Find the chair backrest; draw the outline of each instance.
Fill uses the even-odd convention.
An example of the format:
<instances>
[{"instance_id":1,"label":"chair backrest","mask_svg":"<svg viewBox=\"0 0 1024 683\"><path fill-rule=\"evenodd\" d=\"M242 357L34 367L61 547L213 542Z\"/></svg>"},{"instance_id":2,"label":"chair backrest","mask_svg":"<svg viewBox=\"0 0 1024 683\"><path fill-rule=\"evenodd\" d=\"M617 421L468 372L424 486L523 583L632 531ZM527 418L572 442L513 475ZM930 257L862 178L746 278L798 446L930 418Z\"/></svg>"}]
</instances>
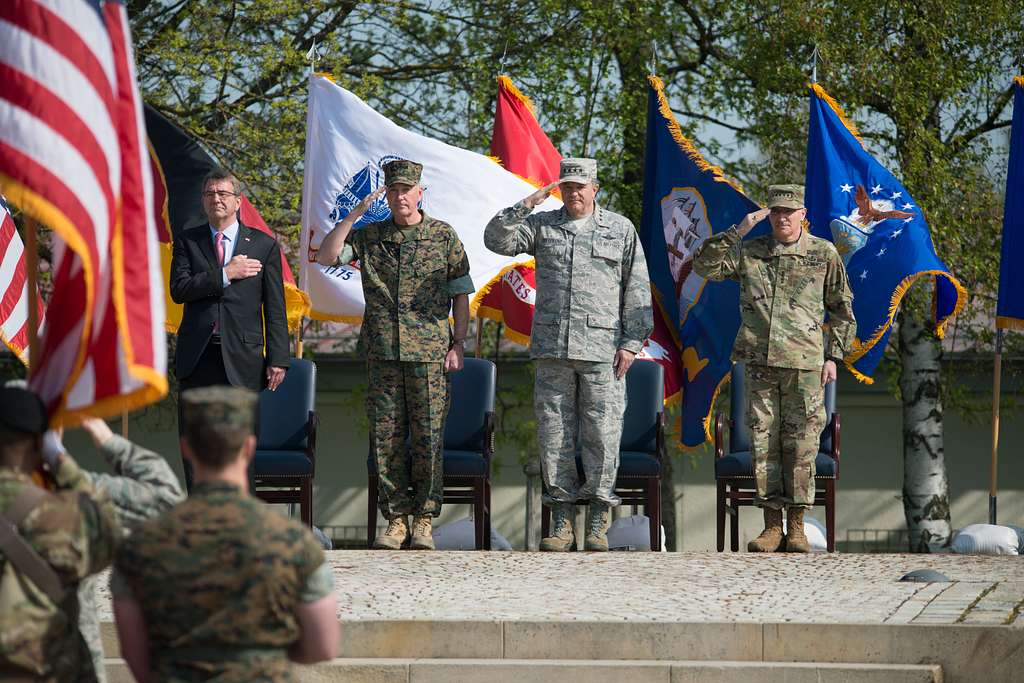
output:
<instances>
[{"instance_id":1,"label":"chair backrest","mask_svg":"<svg viewBox=\"0 0 1024 683\"><path fill-rule=\"evenodd\" d=\"M315 409L316 375L316 367L314 363L307 360L292 358L284 379L276 391L262 390L259 397L259 430L257 450L305 450L308 445L308 432L307 427L309 412Z\"/></svg>"},{"instance_id":2,"label":"chair backrest","mask_svg":"<svg viewBox=\"0 0 1024 683\"><path fill-rule=\"evenodd\" d=\"M657 452L657 439L660 416L664 409L664 376L662 367L658 362L647 360L637 360L630 367L626 375L626 384L627 402L620 445L620 450L653 453Z\"/></svg>"},{"instance_id":3,"label":"chair backrest","mask_svg":"<svg viewBox=\"0 0 1024 683\"><path fill-rule=\"evenodd\" d=\"M451 387L450 404L445 426L444 448L452 450L483 451L485 435L485 414L494 410L496 387L496 366L492 361L479 358L466 358L463 369L451 374Z\"/></svg>"},{"instance_id":4,"label":"chair backrest","mask_svg":"<svg viewBox=\"0 0 1024 683\"><path fill-rule=\"evenodd\" d=\"M731 373L730 417L733 422L730 431L729 452L742 452L750 450L750 438L748 426L745 381L745 363L738 362L733 365ZM832 382L825 386L824 395L826 418L826 425L822 432L820 442L820 452L831 452L832 442L832 417L836 411L836 403L837 399L836 386L837 382Z\"/></svg>"}]
</instances>

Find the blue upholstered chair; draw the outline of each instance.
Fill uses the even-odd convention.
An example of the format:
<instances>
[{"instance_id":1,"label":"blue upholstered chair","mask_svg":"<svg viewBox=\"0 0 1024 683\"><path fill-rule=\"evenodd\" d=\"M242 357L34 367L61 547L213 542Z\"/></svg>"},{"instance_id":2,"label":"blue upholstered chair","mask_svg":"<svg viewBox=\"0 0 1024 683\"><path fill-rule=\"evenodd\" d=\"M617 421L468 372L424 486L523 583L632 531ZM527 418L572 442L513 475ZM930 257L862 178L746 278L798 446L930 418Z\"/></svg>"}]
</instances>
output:
<instances>
[{"instance_id":1,"label":"blue upholstered chair","mask_svg":"<svg viewBox=\"0 0 1024 683\"><path fill-rule=\"evenodd\" d=\"M302 522L312 527L313 487L317 427L318 423L315 407L316 367L311 361L293 358L283 381L276 391L263 390L259 397L259 433L254 461L256 496L269 503L299 503Z\"/></svg>"},{"instance_id":2,"label":"blue upholstered chair","mask_svg":"<svg viewBox=\"0 0 1024 683\"><path fill-rule=\"evenodd\" d=\"M739 542L738 516L740 506L754 506L755 488L747 414L744 363L735 363L731 372L730 418L721 413L716 416L715 431L715 474L717 486L717 551L724 551L725 516L730 515L731 551L737 551ZM825 507L827 548L830 553L835 551L835 485L839 475L840 447L840 416L836 409L836 382L830 382L825 389L826 424L821 436L819 452L816 458L815 503ZM725 450L724 433L729 426L728 452Z\"/></svg>"},{"instance_id":3,"label":"blue upholstered chair","mask_svg":"<svg viewBox=\"0 0 1024 683\"><path fill-rule=\"evenodd\" d=\"M445 425L443 459L443 504L472 504L474 512L476 549L491 550L491 508L490 469L494 446L494 409L496 389L496 365L487 359L466 358L464 368L451 374L451 388L450 405ZM367 458L368 478L367 541L371 547L375 537L378 512L378 479L376 463L371 454Z\"/></svg>"},{"instance_id":4,"label":"blue upholstered chair","mask_svg":"<svg viewBox=\"0 0 1024 683\"><path fill-rule=\"evenodd\" d=\"M664 378L662 365L652 361L638 360L632 364L626 376L627 404L620 443L620 462L614 491L625 505L643 505L645 514L649 519L651 551L661 551L661 483L662 465L665 455ZM550 507L542 506L542 536L548 536L550 524ZM577 455L577 469L582 481L583 475L582 462ZM585 504L589 501L577 501L577 504Z\"/></svg>"}]
</instances>

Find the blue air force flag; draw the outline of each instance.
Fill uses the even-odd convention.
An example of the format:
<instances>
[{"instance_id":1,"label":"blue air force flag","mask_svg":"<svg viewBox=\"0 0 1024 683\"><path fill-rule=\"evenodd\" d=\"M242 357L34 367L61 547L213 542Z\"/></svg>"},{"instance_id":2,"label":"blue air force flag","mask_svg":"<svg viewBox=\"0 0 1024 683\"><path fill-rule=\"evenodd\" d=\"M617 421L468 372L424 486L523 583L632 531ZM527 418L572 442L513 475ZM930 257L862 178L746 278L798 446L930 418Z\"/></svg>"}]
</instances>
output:
<instances>
[{"instance_id":1,"label":"blue air force flag","mask_svg":"<svg viewBox=\"0 0 1024 683\"><path fill-rule=\"evenodd\" d=\"M724 177L720 169L710 165L681 131L671 111L660 79L651 75L649 88L642 215L639 231L654 292L655 315L662 315L671 339L657 339L657 324L651 348L659 350L673 344L679 359L675 384L680 387L682 406L682 442L685 447L698 447L710 438L710 415L717 391L731 368L731 353L740 322L738 282L708 282L692 271L692 255L708 236L728 229L758 207ZM765 220L749 237L765 233L768 224ZM656 360L667 354L650 352L647 347L644 352Z\"/></svg>"},{"instance_id":2,"label":"blue air force flag","mask_svg":"<svg viewBox=\"0 0 1024 683\"><path fill-rule=\"evenodd\" d=\"M302 210L301 286L311 297L311 318L357 323L362 318L364 302L358 262L325 268L317 263L317 251L324 236L364 198L384 183L383 165L398 157L422 163L423 210L432 216L452 225L465 246L475 286L479 291L507 267L528 257L512 258L495 254L483 247L483 229L492 216L535 191L535 187L511 173L487 157L403 129L368 106L354 94L334 83L327 75L316 74L310 78ZM382 195L356 225L355 229L391 216L386 200ZM549 197L539 208L546 210L562 206L558 200Z\"/></svg>"},{"instance_id":3,"label":"blue air force flag","mask_svg":"<svg viewBox=\"0 0 1024 683\"><path fill-rule=\"evenodd\" d=\"M927 223L920 208L900 182L865 149L855 128L846 118L840 106L818 85L813 84L810 95L810 116L806 176L806 203L812 232L817 236L833 241L845 263L854 295L854 310L857 322L857 338L853 351L844 361L858 379L868 382L882 357L895 315L905 293L920 277L933 277L935 282L934 309L938 333L941 338L946 323L962 308L966 298L965 290L935 253Z\"/></svg>"},{"instance_id":4,"label":"blue air force flag","mask_svg":"<svg viewBox=\"0 0 1024 683\"><path fill-rule=\"evenodd\" d=\"M1014 81L1014 102L1005 197L996 327L1024 329L1024 258L1024 76L1017 76Z\"/></svg>"}]
</instances>

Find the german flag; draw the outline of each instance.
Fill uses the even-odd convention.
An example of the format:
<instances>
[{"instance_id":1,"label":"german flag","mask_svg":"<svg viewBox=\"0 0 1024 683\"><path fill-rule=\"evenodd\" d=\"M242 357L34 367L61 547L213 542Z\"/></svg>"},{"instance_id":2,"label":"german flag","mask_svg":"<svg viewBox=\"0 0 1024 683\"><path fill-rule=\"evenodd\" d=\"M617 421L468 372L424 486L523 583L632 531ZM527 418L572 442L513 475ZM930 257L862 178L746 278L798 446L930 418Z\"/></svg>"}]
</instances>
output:
<instances>
[{"instance_id":1,"label":"german flag","mask_svg":"<svg viewBox=\"0 0 1024 683\"><path fill-rule=\"evenodd\" d=\"M145 108L145 117L154 182L154 196L158 226L166 299L166 330L176 332L182 316L182 306L171 301L168 287L173 239L179 232L207 221L201 205L202 180L208 172L219 165L195 140L161 114L147 104ZM310 308L310 302L307 294L299 289L282 249L282 273L289 330L295 332ZM241 222L276 238L259 213L243 193L239 212Z\"/></svg>"}]
</instances>

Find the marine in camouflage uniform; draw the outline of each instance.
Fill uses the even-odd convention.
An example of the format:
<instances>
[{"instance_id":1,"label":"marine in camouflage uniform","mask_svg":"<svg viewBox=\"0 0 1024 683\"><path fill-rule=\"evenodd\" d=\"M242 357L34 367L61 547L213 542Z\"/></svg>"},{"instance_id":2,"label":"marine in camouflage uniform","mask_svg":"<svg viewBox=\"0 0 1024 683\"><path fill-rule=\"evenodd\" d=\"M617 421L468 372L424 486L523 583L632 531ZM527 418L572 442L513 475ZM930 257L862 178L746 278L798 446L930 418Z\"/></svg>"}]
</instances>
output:
<instances>
[{"instance_id":1,"label":"marine in camouflage uniform","mask_svg":"<svg viewBox=\"0 0 1024 683\"><path fill-rule=\"evenodd\" d=\"M244 464L233 479L202 477L194 487L189 498L161 516L140 523L118 552L110 585L115 601L126 601L142 608L153 680L242 682L296 680L290 658L291 650L302 634L296 612L300 604L314 602L332 594L333 575L319 544L310 530L258 501L240 487L246 480ZM199 451L204 443L226 443L229 450L253 433L257 395L237 387L209 387L183 391L182 398L186 422L186 436L200 464L214 468ZM197 481L204 471L197 467Z\"/></svg>"},{"instance_id":2,"label":"marine in camouflage uniform","mask_svg":"<svg viewBox=\"0 0 1024 683\"><path fill-rule=\"evenodd\" d=\"M116 434L110 434L107 438L96 445L115 474L82 471L95 490L106 495L116 510L118 519L126 533L142 522L163 513L182 501L185 496L178 479L165 458ZM96 587L100 577L93 576L83 580L79 588L79 601L80 605L79 628L91 654L99 683L106 681L100 624L96 607Z\"/></svg>"},{"instance_id":3,"label":"marine in camouflage uniform","mask_svg":"<svg viewBox=\"0 0 1024 683\"><path fill-rule=\"evenodd\" d=\"M769 209L753 213L740 224L707 239L693 258L693 271L710 280L734 279L740 283L741 324L732 355L733 360L746 362L746 393L756 489L755 503L765 509L765 531L747 546L752 551L778 550L782 540L782 509L788 509L788 550L809 550L803 531L803 511L813 506L815 461L825 420L823 386L835 378L836 366L851 350L856 331L850 286L842 260L832 243L804 231L801 226L805 215L802 186L778 185L769 188ZM742 241L747 231L771 212L773 234ZM822 327L828 313L828 332Z\"/></svg>"},{"instance_id":4,"label":"marine in camouflage uniform","mask_svg":"<svg viewBox=\"0 0 1024 683\"><path fill-rule=\"evenodd\" d=\"M578 499L592 502L586 548L605 551L610 508L621 502L614 493L625 404L625 371L653 328L650 286L645 258L631 221L592 203L597 190L596 160L569 158L562 160L559 181L566 206L560 210L532 213L553 185L492 217L483 234L486 247L501 255L529 254L535 256L537 293L531 340L531 358L536 359L535 402L545 502L553 507L553 535L541 541L542 550L568 550L573 541L572 507ZM577 451L583 463L584 481L579 480L576 465Z\"/></svg>"},{"instance_id":5,"label":"marine in camouflage uniform","mask_svg":"<svg viewBox=\"0 0 1024 683\"><path fill-rule=\"evenodd\" d=\"M358 349L367 360L368 386L366 405L370 428L370 447L379 477L379 506L390 527L373 545L383 549L399 549L408 535L406 516L413 515L411 548L433 549L431 520L440 514L443 489L442 447L444 421L447 413L449 386L446 370L461 369L463 347L468 325L468 295L474 291L464 246L451 226L417 209L422 165L406 160L397 160L384 165L385 184L348 215L320 245L320 262L335 265L359 259L365 307ZM393 217L348 231L386 189ZM448 320L450 310L455 318L454 340ZM403 213L402 225L395 222L396 210ZM344 248L336 242L344 236Z\"/></svg>"},{"instance_id":6,"label":"marine in camouflage uniform","mask_svg":"<svg viewBox=\"0 0 1024 683\"><path fill-rule=\"evenodd\" d=\"M113 508L105 497L94 492L88 478L67 454L55 456L50 471L57 490L41 493L29 472L35 465L11 467L8 455L23 444L26 437L38 438L46 428L45 410L35 394L20 388L5 387L0 389L0 511L7 518L22 496L34 494L42 497L13 529L9 525L5 532L18 534L55 573L57 593L52 593L21 570L0 549L0 680L95 681L96 677L92 659L78 628L79 607L77 589L82 580L103 570L113 557L120 533ZM38 458L38 443L32 448L36 451L30 458Z\"/></svg>"}]
</instances>

